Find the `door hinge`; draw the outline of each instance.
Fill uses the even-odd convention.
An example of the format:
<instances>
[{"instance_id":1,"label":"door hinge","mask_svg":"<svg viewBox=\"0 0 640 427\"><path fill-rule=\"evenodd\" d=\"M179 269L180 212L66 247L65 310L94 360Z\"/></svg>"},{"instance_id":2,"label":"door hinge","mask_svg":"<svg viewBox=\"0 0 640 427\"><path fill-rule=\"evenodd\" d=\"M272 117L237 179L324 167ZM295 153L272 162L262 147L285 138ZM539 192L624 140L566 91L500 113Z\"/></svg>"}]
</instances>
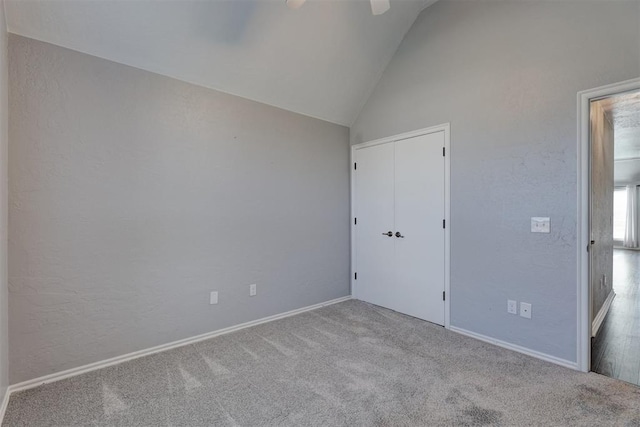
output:
<instances>
[{"instance_id":1,"label":"door hinge","mask_svg":"<svg viewBox=\"0 0 640 427\"><path fill-rule=\"evenodd\" d=\"M443 301L447 300L445 298L446 294L444 290L442 294L443 300Z\"/></svg>"},{"instance_id":2,"label":"door hinge","mask_svg":"<svg viewBox=\"0 0 640 427\"><path fill-rule=\"evenodd\" d=\"M442 152L443 156L445 156L445 147L443 147Z\"/></svg>"},{"instance_id":3,"label":"door hinge","mask_svg":"<svg viewBox=\"0 0 640 427\"><path fill-rule=\"evenodd\" d=\"M442 222L443 229L446 228L446 221L444 218Z\"/></svg>"},{"instance_id":4,"label":"door hinge","mask_svg":"<svg viewBox=\"0 0 640 427\"><path fill-rule=\"evenodd\" d=\"M354 225L357 225L357 218L354 218Z\"/></svg>"},{"instance_id":5,"label":"door hinge","mask_svg":"<svg viewBox=\"0 0 640 427\"><path fill-rule=\"evenodd\" d=\"M354 170L358 169L357 168L357 163L354 163Z\"/></svg>"},{"instance_id":6,"label":"door hinge","mask_svg":"<svg viewBox=\"0 0 640 427\"><path fill-rule=\"evenodd\" d=\"M354 273L354 280L357 280L357 273L358 272Z\"/></svg>"}]
</instances>

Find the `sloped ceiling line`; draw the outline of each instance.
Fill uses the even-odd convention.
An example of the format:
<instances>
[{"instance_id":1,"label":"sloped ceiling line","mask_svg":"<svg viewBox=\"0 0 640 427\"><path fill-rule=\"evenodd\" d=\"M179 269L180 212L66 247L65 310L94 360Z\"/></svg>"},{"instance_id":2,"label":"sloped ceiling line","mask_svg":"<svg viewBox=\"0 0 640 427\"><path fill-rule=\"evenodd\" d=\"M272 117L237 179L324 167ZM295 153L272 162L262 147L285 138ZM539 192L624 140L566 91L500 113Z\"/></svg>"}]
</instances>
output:
<instances>
[{"instance_id":1,"label":"sloped ceiling line","mask_svg":"<svg viewBox=\"0 0 640 427\"><path fill-rule=\"evenodd\" d=\"M391 9L382 15L372 16L369 0L332 1L310 0L299 11L286 8L283 0L170 0L159 2L155 0L120 1L106 0L5 0L6 18L9 32L46 42L156 73L349 127L353 123L405 35L421 11L435 0L391 0Z\"/></svg>"}]
</instances>

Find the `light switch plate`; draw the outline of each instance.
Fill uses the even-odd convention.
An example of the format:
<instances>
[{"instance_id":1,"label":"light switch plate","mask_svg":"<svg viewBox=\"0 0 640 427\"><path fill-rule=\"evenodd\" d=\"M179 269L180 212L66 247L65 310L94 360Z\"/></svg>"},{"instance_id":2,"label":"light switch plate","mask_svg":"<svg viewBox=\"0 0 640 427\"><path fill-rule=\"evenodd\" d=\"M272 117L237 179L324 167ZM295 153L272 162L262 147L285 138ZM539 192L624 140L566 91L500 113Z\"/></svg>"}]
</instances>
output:
<instances>
[{"instance_id":1,"label":"light switch plate","mask_svg":"<svg viewBox=\"0 0 640 427\"><path fill-rule=\"evenodd\" d=\"M550 217L531 217L531 233L550 233Z\"/></svg>"},{"instance_id":2,"label":"light switch plate","mask_svg":"<svg viewBox=\"0 0 640 427\"><path fill-rule=\"evenodd\" d=\"M211 305L218 304L218 293L217 291L213 291L211 292L210 293L210 303Z\"/></svg>"}]
</instances>

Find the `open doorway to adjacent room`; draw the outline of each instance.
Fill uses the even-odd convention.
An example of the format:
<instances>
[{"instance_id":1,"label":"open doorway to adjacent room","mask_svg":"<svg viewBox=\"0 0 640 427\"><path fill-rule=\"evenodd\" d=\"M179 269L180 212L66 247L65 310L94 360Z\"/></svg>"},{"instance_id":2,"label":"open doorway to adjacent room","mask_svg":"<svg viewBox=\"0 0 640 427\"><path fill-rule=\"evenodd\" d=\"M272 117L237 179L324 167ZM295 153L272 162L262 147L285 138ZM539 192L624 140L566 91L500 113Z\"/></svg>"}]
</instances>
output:
<instances>
[{"instance_id":1,"label":"open doorway to adjacent room","mask_svg":"<svg viewBox=\"0 0 640 427\"><path fill-rule=\"evenodd\" d=\"M590 101L591 182L590 189L590 280L591 326L591 370L621 380L640 385L640 237L639 233L640 181L640 90L634 90Z\"/></svg>"}]
</instances>

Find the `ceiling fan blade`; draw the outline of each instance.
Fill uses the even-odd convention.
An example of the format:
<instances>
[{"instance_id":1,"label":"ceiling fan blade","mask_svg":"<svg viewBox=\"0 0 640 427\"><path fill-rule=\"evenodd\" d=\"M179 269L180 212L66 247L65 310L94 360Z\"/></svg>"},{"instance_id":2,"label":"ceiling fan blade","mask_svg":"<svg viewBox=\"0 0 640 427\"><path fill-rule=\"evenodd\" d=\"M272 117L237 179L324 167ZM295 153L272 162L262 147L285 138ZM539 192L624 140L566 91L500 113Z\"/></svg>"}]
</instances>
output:
<instances>
[{"instance_id":1,"label":"ceiling fan blade","mask_svg":"<svg viewBox=\"0 0 640 427\"><path fill-rule=\"evenodd\" d=\"M286 5L291 9L297 9L301 7L305 2L307 0L285 0Z\"/></svg>"},{"instance_id":2,"label":"ceiling fan blade","mask_svg":"<svg viewBox=\"0 0 640 427\"><path fill-rule=\"evenodd\" d=\"M371 12L375 15L381 15L387 11L392 6L389 4L389 0L371 0Z\"/></svg>"},{"instance_id":3,"label":"ceiling fan blade","mask_svg":"<svg viewBox=\"0 0 640 427\"><path fill-rule=\"evenodd\" d=\"M371 4L372 14L375 15L380 15L386 12L390 7L390 0L370 0Z\"/></svg>"}]
</instances>

